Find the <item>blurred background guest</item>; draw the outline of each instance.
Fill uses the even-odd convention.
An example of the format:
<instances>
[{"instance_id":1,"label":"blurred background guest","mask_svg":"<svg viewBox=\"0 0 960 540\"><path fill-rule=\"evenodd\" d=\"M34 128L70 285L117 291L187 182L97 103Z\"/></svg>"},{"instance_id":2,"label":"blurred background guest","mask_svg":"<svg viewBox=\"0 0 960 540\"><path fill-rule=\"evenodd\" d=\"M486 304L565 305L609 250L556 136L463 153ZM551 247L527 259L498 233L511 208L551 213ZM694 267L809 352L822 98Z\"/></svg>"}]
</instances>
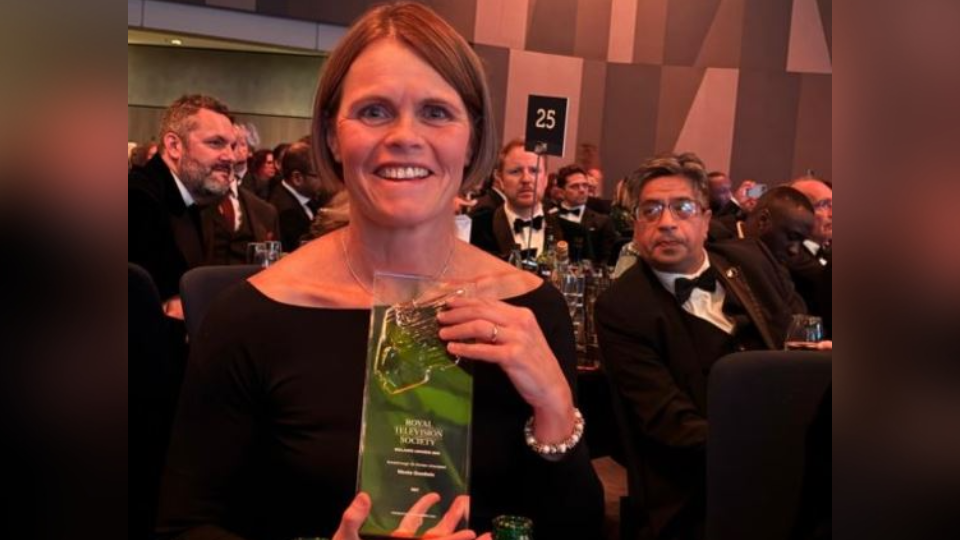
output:
<instances>
[{"instance_id":1,"label":"blurred background guest","mask_svg":"<svg viewBox=\"0 0 960 540\"><path fill-rule=\"evenodd\" d=\"M280 184L271 194L270 201L278 211L280 224L280 238L285 252L293 252L299 245L302 237L307 233L319 210L326 202L322 182L314 168L310 147L304 143L295 143L288 148L284 155L283 164L284 177Z\"/></svg>"}]
</instances>

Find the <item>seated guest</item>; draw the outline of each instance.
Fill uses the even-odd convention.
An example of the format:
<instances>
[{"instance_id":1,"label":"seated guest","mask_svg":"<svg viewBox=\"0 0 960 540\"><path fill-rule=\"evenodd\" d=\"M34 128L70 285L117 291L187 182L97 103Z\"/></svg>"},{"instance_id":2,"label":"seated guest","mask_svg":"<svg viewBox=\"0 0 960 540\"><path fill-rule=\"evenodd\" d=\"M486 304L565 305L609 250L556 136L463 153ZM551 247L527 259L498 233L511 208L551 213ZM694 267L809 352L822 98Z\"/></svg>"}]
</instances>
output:
<instances>
[{"instance_id":1,"label":"seated guest","mask_svg":"<svg viewBox=\"0 0 960 540\"><path fill-rule=\"evenodd\" d=\"M353 540L376 500L356 491L367 350L375 271L410 274L475 283L475 297L450 299L438 317L440 335L450 353L466 358L474 373L469 508L442 500L435 511L451 513L430 531L430 537L454 540L474 539L473 530L454 531L469 511L469 524L478 531L489 531L493 517L504 513L532 518L539 538L600 539L603 515L603 492L583 443L572 443L583 424L574 405L576 364L572 325L564 299L554 287L457 239L451 221L452 202L464 183L469 186L488 175L496 158L495 117L479 58L453 28L420 3L377 6L358 19L328 59L316 94L311 143L321 177L343 184L350 197L350 225L316 239L221 296L210 309L193 348L168 457L158 527L161 537L279 539L323 536ZM545 458L544 449L561 451Z\"/></svg>"},{"instance_id":2,"label":"seated guest","mask_svg":"<svg viewBox=\"0 0 960 540\"><path fill-rule=\"evenodd\" d=\"M803 244L811 237L814 226L814 209L807 197L795 189L787 186L777 186L760 197L755 208L744 220L726 224L732 229L731 238L752 238L760 240L788 270L797 291L804 300L810 314L824 316L832 309L832 302L824 302L822 288L831 278L826 268L813 257ZM718 232L713 219L710 236L712 240L727 238Z\"/></svg>"},{"instance_id":3,"label":"seated guest","mask_svg":"<svg viewBox=\"0 0 960 540\"><path fill-rule=\"evenodd\" d=\"M633 457L640 467L643 494L631 494L643 501L645 516L639 516L656 538L702 538L704 520L705 448L707 433L706 387L711 365L726 353L754 349L780 349L792 314L806 310L791 282L769 251L757 241L737 241L705 245L710 216L704 168L695 155L665 155L649 160L635 173L637 200L635 244L640 259L607 289L596 303L599 342L613 388L621 397L639 455Z\"/></svg>"},{"instance_id":4,"label":"seated guest","mask_svg":"<svg viewBox=\"0 0 960 540\"><path fill-rule=\"evenodd\" d=\"M247 263L246 257L247 245L251 242L260 242L279 239L280 233L277 211L271 204L262 200L247 190L240 189L237 180L233 180L226 196L217 205L204 208L202 216L206 250L205 264L214 265L235 265Z\"/></svg>"},{"instance_id":5,"label":"seated guest","mask_svg":"<svg viewBox=\"0 0 960 540\"><path fill-rule=\"evenodd\" d=\"M160 150L144 167L132 169L129 174L128 225L128 260L141 266L149 272L158 288L167 314L176 319L183 319L179 293L179 280L187 270L203 264L205 255L201 208L218 204L229 191L235 157L236 133L227 107L215 98L202 95L190 95L179 98L164 112L160 130Z\"/></svg>"},{"instance_id":6,"label":"seated guest","mask_svg":"<svg viewBox=\"0 0 960 540\"><path fill-rule=\"evenodd\" d=\"M581 227L584 245L579 249L575 246L571 246L571 258L576 261L586 257L596 264L606 265L613 255L614 246L617 240L617 234L609 217L592 210L586 206L588 195L588 183L585 171L577 165L569 165L561 168L557 173L556 186L561 189L562 196L559 205L549 210L549 214L555 215L559 218L568 222L577 224Z\"/></svg>"},{"instance_id":7,"label":"seated guest","mask_svg":"<svg viewBox=\"0 0 960 540\"><path fill-rule=\"evenodd\" d=\"M746 213L740 206L739 202L733 195L732 184L731 180L727 174L721 171L712 171L707 176L710 209L714 219L724 216L731 215L738 220L745 219Z\"/></svg>"},{"instance_id":8,"label":"seated guest","mask_svg":"<svg viewBox=\"0 0 960 540\"><path fill-rule=\"evenodd\" d=\"M604 215L609 215L612 209L613 201L603 198L603 180L604 176L602 170L597 167L586 168L586 175L588 183L588 197L586 206L594 211Z\"/></svg>"},{"instance_id":9,"label":"seated guest","mask_svg":"<svg viewBox=\"0 0 960 540\"><path fill-rule=\"evenodd\" d=\"M492 212L474 214L470 242L481 249L504 259L508 257L515 244L520 245L525 254L534 258L545 249L548 237L558 241L563 240L563 233L556 217L544 213L541 201L546 187L546 176L540 168L537 155L524 149L524 141L517 139L507 143L501 151L494 173L494 185L500 185L506 200L504 204Z\"/></svg>"},{"instance_id":10,"label":"seated guest","mask_svg":"<svg viewBox=\"0 0 960 540\"><path fill-rule=\"evenodd\" d=\"M615 196L611 210L610 216L619 237L626 239L632 237L634 220L633 211L633 206L630 201L629 192L627 188L627 178L623 177L617 182Z\"/></svg>"},{"instance_id":11,"label":"seated guest","mask_svg":"<svg viewBox=\"0 0 960 540\"><path fill-rule=\"evenodd\" d=\"M284 251L289 253L297 249L303 236L308 232L318 210L325 201L321 201L321 196L324 192L321 180L314 170L309 146L304 143L295 143L285 151L282 168L285 177L271 195L270 200L279 213L280 237Z\"/></svg>"},{"instance_id":12,"label":"seated guest","mask_svg":"<svg viewBox=\"0 0 960 540\"><path fill-rule=\"evenodd\" d=\"M813 206L815 214L815 221L812 237L804 244L807 249L823 266L832 258L832 186L822 179L810 177L804 177L794 181L789 185L807 196Z\"/></svg>"},{"instance_id":13,"label":"seated guest","mask_svg":"<svg viewBox=\"0 0 960 540\"><path fill-rule=\"evenodd\" d=\"M269 196L274 186L273 182L277 172L275 160L272 150L268 149L261 149L253 152L249 160L249 175L245 177L240 186L249 190L265 201L269 200Z\"/></svg>"}]
</instances>

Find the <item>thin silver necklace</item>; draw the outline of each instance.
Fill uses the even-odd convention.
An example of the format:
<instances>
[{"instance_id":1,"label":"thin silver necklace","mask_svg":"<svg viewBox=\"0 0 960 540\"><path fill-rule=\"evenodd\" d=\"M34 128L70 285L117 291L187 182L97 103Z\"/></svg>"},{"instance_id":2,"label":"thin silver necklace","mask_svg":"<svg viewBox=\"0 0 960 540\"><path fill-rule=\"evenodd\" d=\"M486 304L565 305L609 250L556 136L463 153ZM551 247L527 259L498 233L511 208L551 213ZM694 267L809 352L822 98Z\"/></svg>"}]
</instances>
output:
<instances>
[{"instance_id":1,"label":"thin silver necklace","mask_svg":"<svg viewBox=\"0 0 960 540\"><path fill-rule=\"evenodd\" d=\"M372 290L360 277L351 264L345 241L346 232L345 231L339 235L342 252L347 268L353 278L364 291L371 296L374 295ZM433 276L433 279L438 280L444 276L448 270L456 245L456 240L449 252L441 270Z\"/></svg>"}]
</instances>

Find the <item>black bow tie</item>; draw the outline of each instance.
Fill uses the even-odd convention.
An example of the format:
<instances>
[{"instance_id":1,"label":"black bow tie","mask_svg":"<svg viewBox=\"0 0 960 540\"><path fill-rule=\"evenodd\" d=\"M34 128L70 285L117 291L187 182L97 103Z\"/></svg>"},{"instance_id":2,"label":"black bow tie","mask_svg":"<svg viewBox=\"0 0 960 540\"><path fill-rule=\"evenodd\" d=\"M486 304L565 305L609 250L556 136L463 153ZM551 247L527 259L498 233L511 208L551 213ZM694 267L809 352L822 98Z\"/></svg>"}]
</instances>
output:
<instances>
[{"instance_id":1,"label":"black bow tie","mask_svg":"<svg viewBox=\"0 0 960 540\"><path fill-rule=\"evenodd\" d=\"M674 281L675 295L678 302L682 305L689 299L694 289L699 288L709 292L715 291L717 283L717 275L714 267L709 267L697 277L692 279L684 278L678 278Z\"/></svg>"},{"instance_id":2,"label":"black bow tie","mask_svg":"<svg viewBox=\"0 0 960 540\"><path fill-rule=\"evenodd\" d=\"M316 200L312 199L304 203L311 211L315 216L321 207L320 202Z\"/></svg>"},{"instance_id":3,"label":"black bow tie","mask_svg":"<svg viewBox=\"0 0 960 540\"><path fill-rule=\"evenodd\" d=\"M572 209L568 209L561 206L557 208L557 212L559 216L567 215L571 215L579 217L582 209L580 207Z\"/></svg>"},{"instance_id":4,"label":"black bow tie","mask_svg":"<svg viewBox=\"0 0 960 540\"><path fill-rule=\"evenodd\" d=\"M522 232L524 228L530 227L534 230L538 231L543 228L543 215L539 215L530 220L524 220L520 218L516 218L513 223L513 229L516 235Z\"/></svg>"}]
</instances>

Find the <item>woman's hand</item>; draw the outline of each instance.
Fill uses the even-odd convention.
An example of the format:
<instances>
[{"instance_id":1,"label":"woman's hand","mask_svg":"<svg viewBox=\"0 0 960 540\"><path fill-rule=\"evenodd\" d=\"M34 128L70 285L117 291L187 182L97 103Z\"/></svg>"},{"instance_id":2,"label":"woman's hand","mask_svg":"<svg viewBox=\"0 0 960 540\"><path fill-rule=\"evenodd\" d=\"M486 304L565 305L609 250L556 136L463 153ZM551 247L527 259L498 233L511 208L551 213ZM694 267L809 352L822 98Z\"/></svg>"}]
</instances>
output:
<instances>
[{"instance_id":1,"label":"woman's hand","mask_svg":"<svg viewBox=\"0 0 960 540\"><path fill-rule=\"evenodd\" d=\"M467 529L453 533L457 525L465 518L469 511L469 497L461 496L456 498L450 508L436 526L425 532L422 538L441 540L472 540L476 538L476 534L471 530ZM332 540L360 540L359 531L363 523L369 515L372 503L368 494L360 491L344 513L339 527ZM440 500L440 496L434 492L422 497L413 505L396 530L391 536L399 538L407 538L415 536L422 523L421 515Z\"/></svg>"},{"instance_id":2,"label":"woman's hand","mask_svg":"<svg viewBox=\"0 0 960 540\"><path fill-rule=\"evenodd\" d=\"M504 371L520 395L534 410L534 426L536 439L544 443L553 443L565 440L571 435L575 421L572 396L569 385L533 314L529 309L513 306L497 300L477 298L456 298L449 299L446 308L437 315L441 326L439 337L448 342L447 347L451 354L496 364Z\"/></svg>"}]
</instances>

